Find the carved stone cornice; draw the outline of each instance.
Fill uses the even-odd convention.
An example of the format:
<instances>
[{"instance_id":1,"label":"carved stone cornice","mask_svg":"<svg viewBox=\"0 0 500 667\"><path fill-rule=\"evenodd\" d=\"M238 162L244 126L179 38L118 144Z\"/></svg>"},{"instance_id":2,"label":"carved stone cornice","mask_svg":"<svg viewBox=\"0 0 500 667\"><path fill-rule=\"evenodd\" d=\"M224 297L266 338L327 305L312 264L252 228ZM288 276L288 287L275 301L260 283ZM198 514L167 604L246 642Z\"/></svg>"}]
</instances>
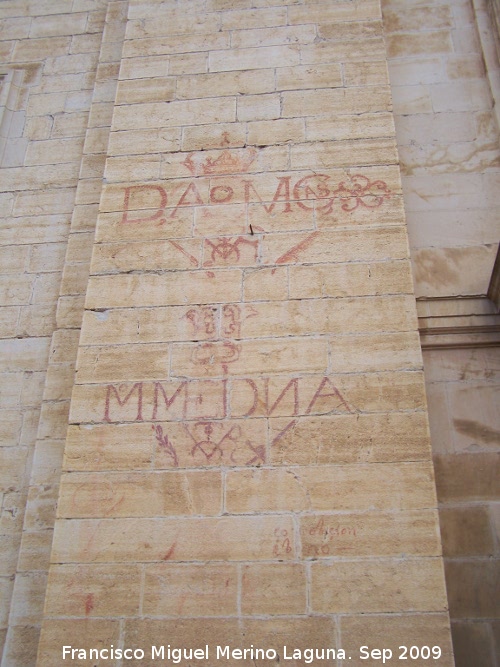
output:
<instances>
[{"instance_id":1,"label":"carved stone cornice","mask_svg":"<svg viewBox=\"0 0 500 667\"><path fill-rule=\"evenodd\" d=\"M490 347L500 346L500 314L492 301L486 296L472 297L417 298L417 308L420 336L422 349L436 349Z\"/></svg>"}]
</instances>

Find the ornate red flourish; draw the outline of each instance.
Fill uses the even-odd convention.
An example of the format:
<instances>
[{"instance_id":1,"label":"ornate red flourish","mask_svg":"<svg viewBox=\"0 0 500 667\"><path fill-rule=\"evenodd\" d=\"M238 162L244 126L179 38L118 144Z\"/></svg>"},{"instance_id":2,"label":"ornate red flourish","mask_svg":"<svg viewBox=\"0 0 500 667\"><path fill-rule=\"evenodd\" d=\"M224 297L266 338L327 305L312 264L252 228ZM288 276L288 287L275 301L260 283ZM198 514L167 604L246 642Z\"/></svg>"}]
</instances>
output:
<instances>
[{"instance_id":1,"label":"ornate red flourish","mask_svg":"<svg viewBox=\"0 0 500 667\"><path fill-rule=\"evenodd\" d=\"M337 189L333 191L334 196L342 201L341 208L345 211L353 211L359 206L363 206L367 208L376 208L382 205L384 201L391 197L391 192L386 182L382 180L371 180L367 177L361 174L355 174L350 178L350 182L342 181L339 185Z\"/></svg>"}]
</instances>

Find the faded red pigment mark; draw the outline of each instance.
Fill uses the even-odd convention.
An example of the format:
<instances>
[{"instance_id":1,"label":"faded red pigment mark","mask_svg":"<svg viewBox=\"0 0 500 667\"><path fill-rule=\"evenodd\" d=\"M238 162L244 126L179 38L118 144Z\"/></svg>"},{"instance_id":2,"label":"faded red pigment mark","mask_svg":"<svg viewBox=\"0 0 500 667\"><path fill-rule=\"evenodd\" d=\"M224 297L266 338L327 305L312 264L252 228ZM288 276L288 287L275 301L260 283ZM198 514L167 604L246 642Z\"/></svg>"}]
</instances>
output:
<instances>
[{"instance_id":1,"label":"faded red pigment mark","mask_svg":"<svg viewBox=\"0 0 500 667\"><path fill-rule=\"evenodd\" d=\"M327 184L331 177L323 174L313 174L305 177L296 183L293 190L293 195L296 202L297 206L306 211L320 211L325 214L330 214L333 208L334 200L333 194ZM314 202L312 206L306 204L310 201ZM319 201L324 202L323 206L318 204Z\"/></svg>"},{"instance_id":2,"label":"faded red pigment mark","mask_svg":"<svg viewBox=\"0 0 500 667\"><path fill-rule=\"evenodd\" d=\"M290 429L294 428L298 421L299 420L295 419L288 423L288 425L281 431L278 434L272 441L271 445L274 446L279 440L285 436L285 435Z\"/></svg>"},{"instance_id":3,"label":"faded red pigment mark","mask_svg":"<svg viewBox=\"0 0 500 667\"><path fill-rule=\"evenodd\" d=\"M309 535L313 536L317 535L332 542L335 537L347 535L357 537L357 528L354 526L343 526L338 523L334 525L330 524L325 524L325 520L322 516L316 525L315 525L309 529Z\"/></svg>"},{"instance_id":4,"label":"faded red pigment mark","mask_svg":"<svg viewBox=\"0 0 500 667\"><path fill-rule=\"evenodd\" d=\"M254 445L250 439L242 440L243 433L242 428L239 424L230 427L219 422L199 421L191 425L182 424L184 431L194 445L186 452L195 460L200 452L206 464L228 460L235 463L235 454L238 448L244 453L245 447L253 456L243 464L245 465L259 465L266 462L266 445ZM171 456L175 466L178 465L176 450L179 450L179 445L175 448L172 441L163 433L161 426L151 426L156 432L160 447ZM186 445L182 444L182 450ZM189 442L186 447L190 447Z\"/></svg>"},{"instance_id":5,"label":"faded red pigment mark","mask_svg":"<svg viewBox=\"0 0 500 667\"><path fill-rule=\"evenodd\" d=\"M372 181L362 174L356 174L351 177L351 185L341 182L336 190L333 191L334 196L342 201L341 206L342 210L350 212L354 210L359 206L363 206L367 208L378 208L383 204L384 200L390 198L391 192L385 181L379 180Z\"/></svg>"},{"instance_id":6,"label":"faded red pigment mark","mask_svg":"<svg viewBox=\"0 0 500 667\"><path fill-rule=\"evenodd\" d=\"M298 378L292 378L281 392L276 400L270 408L269 403L269 378L264 378L264 409L267 416L271 415L281 401L283 400L290 388L293 388L294 406L294 410L293 415L299 415L299 395ZM246 378L241 379L248 384L252 390L253 394L253 403L249 410L242 416L246 417L250 416L254 413L262 399L259 399L259 391L256 383L253 379Z\"/></svg>"},{"instance_id":7,"label":"faded red pigment mark","mask_svg":"<svg viewBox=\"0 0 500 667\"><path fill-rule=\"evenodd\" d=\"M192 265L196 267L198 267L198 260L192 255L185 250L181 245L174 241L170 240L169 239L169 243L173 246L179 251L187 258L188 258Z\"/></svg>"},{"instance_id":8,"label":"faded red pigment mark","mask_svg":"<svg viewBox=\"0 0 500 667\"><path fill-rule=\"evenodd\" d=\"M331 524L326 524L322 516L316 524L308 530L309 535L320 539L322 544L313 544L305 542L303 546L304 550L304 555L313 557L326 556L353 551L353 547L349 540L346 542L338 538L356 538L359 530L364 528L361 526L343 525L339 523Z\"/></svg>"},{"instance_id":9,"label":"faded red pigment mark","mask_svg":"<svg viewBox=\"0 0 500 667\"><path fill-rule=\"evenodd\" d=\"M229 341L223 341L222 343L218 342L208 342L200 344L194 348L191 358L194 363L204 365L221 364L227 373L227 364L233 363L239 359L241 351L241 346Z\"/></svg>"},{"instance_id":10,"label":"faded red pigment mark","mask_svg":"<svg viewBox=\"0 0 500 667\"><path fill-rule=\"evenodd\" d=\"M178 397L184 395L183 406L183 417L186 417L188 401L188 381L182 381L170 398L168 396L161 382L154 382L154 399L152 416L152 420L156 420L159 407L159 398L161 392L166 409L168 410Z\"/></svg>"},{"instance_id":11,"label":"faded red pigment mark","mask_svg":"<svg viewBox=\"0 0 500 667\"><path fill-rule=\"evenodd\" d=\"M166 561L172 558L173 555L176 547L177 546L177 542L175 541L171 547L167 552L162 558L162 560Z\"/></svg>"},{"instance_id":12,"label":"faded red pigment mark","mask_svg":"<svg viewBox=\"0 0 500 667\"><path fill-rule=\"evenodd\" d=\"M201 451L208 463L216 453L221 460L225 454L221 446L228 440L236 447L238 443L237 438L241 437L241 426L234 426L224 433L220 440L213 439L214 425L210 422L197 422L194 426L192 433L186 424L183 424L185 430L194 443L190 453L193 459L198 451ZM205 437L200 439L193 433L201 425Z\"/></svg>"},{"instance_id":13,"label":"faded red pigment mark","mask_svg":"<svg viewBox=\"0 0 500 667\"><path fill-rule=\"evenodd\" d=\"M92 593L88 593L85 599L85 613L87 616L91 613L94 608L94 594Z\"/></svg>"},{"instance_id":14,"label":"faded red pigment mark","mask_svg":"<svg viewBox=\"0 0 500 667\"><path fill-rule=\"evenodd\" d=\"M239 338L241 331L241 308L237 305L224 305L222 311L222 334L230 338Z\"/></svg>"},{"instance_id":15,"label":"faded red pigment mark","mask_svg":"<svg viewBox=\"0 0 500 667\"><path fill-rule=\"evenodd\" d=\"M351 413L352 411L350 407L343 397L339 390L332 384L328 377L324 377L313 397L306 411L306 414L310 414L313 407L318 398L325 398L334 397L338 399L342 405L347 411ZM334 391L331 393L322 393L323 387L328 383ZM298 414L297 412L294 414Z\"/></svg>"},{"instance_id":16,"label":"faded red pigment mark","mask_svg":"<svg viewBox=\"0 0 500 667\"><path fill-rule=\"evenodd\" d=\"M157 221L161 224L165 222L165 220L162 216L164 215L164 210L167 205L167 195L163 187L156 185L140 185L136 186L129 186L124 189L124 209L121 223L132 223ZM150 216L141 218L129 218L130 198L133 191L141 193L152 190L158 192L160 196L160 200L159 205L155 213Z\"/></svg>"},{"instance_id":17,"label":"faded red pigment mark","mask_svg":"<svg viewBox=\"0 0 500 667\"><path fill-rule=\"evenodd\" d=\"M220 263L223 265L228 260L239 261L241 254L241 245L248 245L253 246L254 252L254 262L257 258L258 246L258 241L250 241L244 237L240 236L235 239L231 239L226 237L219 238L215 243L206 237L205 242L205 247L211 247L210 256L210 260L204 262L204 266L212 266Z\"/></svg>"},{"instance_id":18,"label":"faded red pigment mark","mask_svg":"<svg viewBox=\"0 0 500 667\"><path fill-rule=\"evenodd\" d=\"M203 205L203 201L199 192L194 182L191 182L181 196L176 206L173 210L169 217L173 218L177 215L177 211L180 207L185 206ZM193 195L193 199L189 199L191 195Z\"/></svg>"},{"instance_id":19,"label":"faded red pigment mark","mask_svg":"<svg viewBox=\"0 0 500 667\"><path fill-rule=\"evenodd\" d=\"M173 465L177 468L179 464L177 454L172 442L169 439L168 435L163 433L162 425L153 425L152 428L156 433L156 439L158 442L160 447L166 454L172 458Z\"/></svg>"},{"instance_id":20,"label":"faded red pigment mark","mask_svg":"<svg viewBox=\"0 0 500 667\"><path fill-rule=\"evenodd\" d=\"M194 335L202 333L206 334L212 338L216 332L216 316L217 308L210 306L198 306L190 309L183 317L189 320L192 326Z\"/></svg>"},{"instance_id":21,"label":"faded red pigment mark","mask_svg":"<svg viewBox=\"0 0 500 667\"><path fill-rule=\"evenodd\" d=\"M243 310L244 315L242 318L242 309L236 304L226 304L222 307L221 330L222 335L226 338L239 338L241 334L241 325L243 320L258 316L258 311L252 306L246 305L244 311Z\"/></svg>"},{"instance_id":22,"label":"faded red pigment mark","mask_svg":"<svg viewBox=\"0 0 500 667\"><path fill-rule=\"evenodd\" d=\"M375 208L380 207L392 194L386 182L380 179L372 180L362 174L356 174L339 183L337 188L329 183L331 177L326 174L312 174L302 178L292 187L291 176L274 176L277 181L276 189L272 198L260 196L252 179L232 178L231 185L220 181L224 175L244 173L253 159L254 153L246 153L242 155L233 155L226 149L217 159L205 158L203 154L197 156L190 154L183 163L195 176L211 174L216 177L217 185L211 186L207 196L204 192L200 192L194 180L188 182L180 195L176 193L174 201L177 202L168 215L170 219L176 217L178 210L185 207L217 205L234 203L259 204L269 216L278 206L283 214L291 213L294 207L310 212L316 211L324 216L332 213L337 201L343 211L352 212L358 207ZM165 225L169 195L164 187L159 185L139 185L124 188L122 223L132 223L155 222ZM145 217L129 218L130 209L136 213L149 210L155 211ZM139 195L137 204L133 204L134 195Z\"/></svg>"},{"instance_id":23,"label":"faded red pigment mark","mask_svg":"<svg viewBox=\"0 0 500 667\"><path fill-rule=\"evenodd\" d=\"M273 555L276 557L291 553L292 549L291 543L289 538L288 531L284 529L276 528L274 532L276 539L275 543L273 547Z\"/></svg>"},{"instance_id":24,"label":"faded red pigment mark","mask_svg":"<svg viewBox=\"0 0 500 667\"><path fill-rule=\"evenodd\" d=\"M137 382L129 389L130 385L106 385L104 421L144 421L143 410L147 410L146 420L157 421L160 409L164 407L168 413L177 412L184 420L188 417L189 406L202 403L202 396L197 393L197 386L203 386L208 380L184 380L180 381L157 381L149 383ZM282 416L295 416L317 414L327 414L339 410L351 413L356 411L356 407L351 407L340 391L328 377L324 376L318 384L317 388L308 404L303 405L303 391L300 378L292 378L284 385L276 399L272 401L270 397L270 378L261 378L264 384L263 390L257 384L256 379L248 378L238 378L236 382L245 384L249 390L248 402L237 417L252 417L261 406L266 416L270 416L288 399L292 404L292 409L282 412ZM228 364L239 359L240 346L230 340L200 343L193 349L192 362L199 364L221 364L226 373ZM220 399L223 409L221 415L218 408L216 414L197 414L192 416L197 419L209 419L227 416L231 402L226 378L209 380L211 388L220 388ZM215 329L215 322L208 315L213 315L211 306L203 309L189 310L186 316L199 331L204 329L212 336ZM239 307L234 312L229 305L222 318L224 332L238 336ZM245 317L253 317L252 312L245 308ZM164 386L165 382L171 390L170 396ZM120 408L127 411L125 415L119 413ZM148 397L145 403L143 397Z\"/></svg>"},{"instance_id":25,"label":"faded red pigment mark","mask_svg":"<svg viewBox=\"0 0 500 667\"><path fill-rule=\"evenodd\" d=\"M224 149L217 158L206 157L204 153L190 153L182 163L194 176L239 173L246 172L254 160L257 154L257 150L253 148L230 152Z\"/></svg>"},{"instance_id":26,"label":"faded red pigment mark","mask_svg":"<svg viewBox=\"0 0 500 667\"><path fill-rule=\"evenodd\" d=\"M298 261L298 254L307 248L312 242L320 233L319 231L315 231L309 235L303 240L277 259L275 263L278 264L283 264L292 261Z\"/></svg>"},{"instance_id":27,"label":"faded red pigment mark","mask_svg":"<svg viewBox=\"0 0 500 667\"><path fill-rule=\"evenodd\" d=\"M124 406L128 401L134 392L137 390L138 394L137 407L137 415L134 421L143 421L142 411L143 397L143 382L137 382L132 387L126 396L122 399L121 399L117 389L114 385L107 385L107 389L105 401L104 421L109 422L111 421L110 414L110 402L112 393L113 393L120 407Z\"/></svg>"},{"instance_id":28,"label":"faded red pigment mark","mask_svg":"<svg viewBox=\"0 0 500 667\"><path fill-rule=\"evenodd\" d=\"M246 461L245 465L258 465L261 463L266 464L266 453L265 446L261 445L253 446L251 441L247 440L245 444L255 455L254 457Z\"/></svg>"},{"instance_id":29,"label":"faded red pigment mark","mask_svg":"<svg viewBox=\"0 0 500 667\"><path fill-rule=\"evenodd\" d=\"M288 177L278 177L279 182L272 201L268 206L262 199L256 189L251 180L242 180L244 187L244 199L247 204L252 201L251 197L252 193L256 199L253 201L260 203L268 214L271 214L278 203L283 203L283 213L289 213L292 211L290 191L290 183L291 177L287 176Z\"/></svg>"},{"instance_id":30,"label":"faded red pigment mark","mask_svg":"<svg viewBox=\"0 0 500 667\"><path fill-rule=\"evenodd\" d=\"M82 506L88 505L89 501L98 503L103 508L103 512L102 516L109 516L119 508L125 502L125 494L117 495L110 480L106 480L102 485L99 485L99 490L92 489L90 484L85 482L76 485L72 496L71 505L73 510L78 512Z\"/></svg>"}]
</instances>

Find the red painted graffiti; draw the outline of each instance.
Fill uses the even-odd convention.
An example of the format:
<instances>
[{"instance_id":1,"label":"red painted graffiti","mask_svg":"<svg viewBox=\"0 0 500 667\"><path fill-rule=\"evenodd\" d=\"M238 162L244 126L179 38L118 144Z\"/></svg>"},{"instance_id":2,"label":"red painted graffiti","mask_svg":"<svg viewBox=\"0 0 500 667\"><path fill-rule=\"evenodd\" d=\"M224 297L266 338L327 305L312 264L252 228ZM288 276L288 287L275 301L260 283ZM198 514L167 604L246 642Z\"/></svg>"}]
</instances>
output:
<instances>
[{"instance_id":1,"label":"red painted graffiti","mask_svg":"<svg viewBox=\"0 0 500 667\"><path fill-rule=\"evenodd\" d=\"M132 387L123 400L120 396L119 389L120 385L117 387L113 385L107 385L105 401L104 420L108 422L112 421L110 414L111 397L114 396L119 406L122 407L128 402L137 390L137 415L134 421L143 421L142 412L142 397L143 382L137 382Z\"/></svg>"},{"instance_id":2,"label":"red painted graffiti","mask_svg":"<svg viewBox=\"0 0 500 667\"><path fill-rule=\"evenodd\" d=\"M210 259L204 260L204 267L210 267L216 265L224 265L230 261L235 262L239 262L241 255L241 246L249 246L253 248L253 262L257 261L258 245L258 240L252 241L240 236L235 239L226 237L222 237L214 241L207 238L205 240L205 246L210 255Z\"/></svg>"},{"instance_id":3,"label":"red painted graffiti","mask_svg":"<svg viewBox=\"0 0 500 667\"><path fill-rule=\"evenodd\" d=\"M160 224L166 221L162 218L168 200L166 192L163 187L156 185L139 185L137 186L129 186L124 189L124 201L122 223L132 223L152 221L158 221ZM133 218L129 218L129 212L132 207L132 200L136 200L133 207L149 209L151 195L155 191L159 196L159 201L155 202L157 209L153 214L145 217ZM142 197L147 193L146 198Z\"/></svg>"},{"instance_id":4,"label":"red painted graffiti","mask_svg":"<svg viewBox=\"0 0 500 667\"><path fill-rule=\"evenodd\" d=\"M193 334L196 335L203 333L211 337L216 334L216 318L217 308L210 306L200 306L191 308L184 316L191 324L193 330Z\"/></svg>"},{"instance_id":5,"label":"red painted graffiti","mask_svg":"<svg viewBox=\"0 0 500 667\"><path fill-rule=\"evenodd\" d=\"M230 151L226 149L220 153L217 158L208 157L203 153L190 153L183 162L183 163L192 174L196 176L211 174L222 174L246 172L254 160L257 154L257 150L252 147L247 149ZM226 139L221 142L223 144L228 142L227 133L223 133L226 135Z\"/></svg>"},{"instance_id":6,"label":"red painted graffiti","mask_svg":"<svg viewBox=\"0 0 500 667\"><path fill-rule=\"evenodd\" d=\"M303 378L286 378L275 399L270 398L270 378L235 378L229 383L227 379L138 382L131 386L126 384L107 385L105 389L103 422L130 421L156 421L162 419L224 419L229 414L238 418L279 415L294 417L316 414L351 413L353 409L340 391L328 376L320 378L313 394L314 384L309 388L304 396ZM195 349L199 364L220 363L224 365L237 358L238 347L226 340L222 347L220 342L203 344ZM291 426L290 425L273 440L278 441ZM297 419L290 423L295 425Z\"/></svg>"},{"instance_id":7,"label":"red painted graffiti","mask_svg":"<svg viewBox=\"0 0 500 667\"><path fill-rule=\"evenodd\" d=\"M362 174L357 174L351 177L350 182L341 182L338 187L334 192L334 196L341 201L341 206L342 210L351 212L359 206L370 208L376 208L381 206L385 200L389 198L391 193L386 183L381 180L372 181Z\"/></svg>"},{"instance_id":8,"label":"red painted graffiti","mask_svg":"<svg viewBox=\"0 0 500 667\"><path fill-rule=\"evenodd\" d=\"M275 542L273 548L273 556L278 557L290 554L292 551L292 547L290 537L288 531L284 529L276 528L274 532L275 538Z\"/></svg>"},{"instance_id":9,"label":"red painted graffiti","mask_svg":"<svg viewBox=\"0 0 500 667\"><path fill-rule=\"evenodd\" d=\"M152 425L152 429L156 432L156 439L158 442L160 447L167 455L171 457L173 465L176 467L179 465L178 457L175 449L167 434L163 434L163 429L161 425L157 424L158 425Z\"/></svg>"},{"instance_id":10,"label":"red painted graffiti","mask_svg":"<svg viewBox=\"0 0 500 667\"><path fill-rule=\"evenodd\" d=\"M199 344L193 351L191 357L193 362L197 364L207 366L216 364L221 365L225 373L227 370L227 365L238 360L241 352L241 345L225 340L227 341L208 342Z\"/></svg>"},{"instance_id":11,"label":"red painted graffiti","mask_svg":"<svg viewBox=\"0 0 500 667\"><path fill-rule=\"evenodd\" d=\"M300 252L306 249L317 237L320 233L319 231L315 231L309 235L302 241L293 247L285 253L278 258L275 263L280 264L296 261Z\"/></svg>"},{"instance_id":12,"label":"red painted graffiti","mask_svg":"<svg viewBox=\"0 0 500 667\"><path fill-rule=\"evenodd\" d=\"M192 440L194 444L191 450L191 455L194 459L198 451L201 452L208 463L214 456L219 459L222 459L224 455L223 447L226 441L230 441L235 446L239 437L241 437L241 426L234 426L228 430L219 438L214 438L214 425L210 422L199 422L191 428L184 424L184 428L186 432ZM201 428L203 432L203 436L201 438L195 433Z\"/></svg>"},{"instance_id":13,"label":"red painted graffiti","mask_svg":"<svg viewBox=\"0 0 500 667\"><path fill-rule=\"evenodd\" d=\"M222 335L227 338L239 338L241 330L241 308L237 305L231 305L225 304L222 309Z\"/></svg>"},{"instance_id":14,"label":"red painted graffiti","mask_svg":"<svg viewBox=\"0 0 500 667\"><path fill-rule=\"evenodd\" d=\"M324 215L332 214L336 201L340 204L341 211L351 212L359 207L378 208L393 195L386 182L380 179L373 180L362 174L355 174L335 185L331 183L331 176L327 174L313 174L301 178L294 183L291 176L274 176L276 186L272 195L263 196L258 189L263 187L256 179L236 177L217 176L208 187L203 187L195 180L186 181L181 187L177 181L172 185L149 185L127 186L124 191L122 223L143 223L154 222L165 225L167 217L171 219L176 217L180 209L190 207L232 204L236 203L251 204L259 204L267 215L272 216L277 211L283 214L290 214L296 206L304 211L317 211Z\"/></svg>"}]
</instances>

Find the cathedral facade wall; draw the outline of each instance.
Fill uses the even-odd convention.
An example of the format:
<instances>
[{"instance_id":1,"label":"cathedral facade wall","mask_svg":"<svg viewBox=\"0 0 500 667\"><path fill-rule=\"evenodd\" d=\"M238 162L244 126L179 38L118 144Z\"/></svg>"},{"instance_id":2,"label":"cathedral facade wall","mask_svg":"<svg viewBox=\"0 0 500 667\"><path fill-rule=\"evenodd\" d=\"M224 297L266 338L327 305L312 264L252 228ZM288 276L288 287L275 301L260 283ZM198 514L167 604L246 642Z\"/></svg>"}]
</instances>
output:
<instances>
[{"instance_id":1,"label":"cathedral facade wall","mask_svg":"<svg viewBox=\"0 0 500 667\"><path fill-rule=\"evenodd\" d=\"M361 665L359 648L393 632L395 643L441 646L441 665L453 665L440 545L442 536L456 664L495 666L498 568L497 464L498 316L487 292L498 244L498 128L496 116L494 4L475 2L309 2L202 0L186 2L32 2L17 0L0 3L2 66L1 323L3 441L2 454L2 667L59 664L63 643L84 648L172 643L283 645L293 638L302 652L309 643L345 649ZM423 350L437 491L429 446L421 346Z\"/></svg>"}]
</instances>

